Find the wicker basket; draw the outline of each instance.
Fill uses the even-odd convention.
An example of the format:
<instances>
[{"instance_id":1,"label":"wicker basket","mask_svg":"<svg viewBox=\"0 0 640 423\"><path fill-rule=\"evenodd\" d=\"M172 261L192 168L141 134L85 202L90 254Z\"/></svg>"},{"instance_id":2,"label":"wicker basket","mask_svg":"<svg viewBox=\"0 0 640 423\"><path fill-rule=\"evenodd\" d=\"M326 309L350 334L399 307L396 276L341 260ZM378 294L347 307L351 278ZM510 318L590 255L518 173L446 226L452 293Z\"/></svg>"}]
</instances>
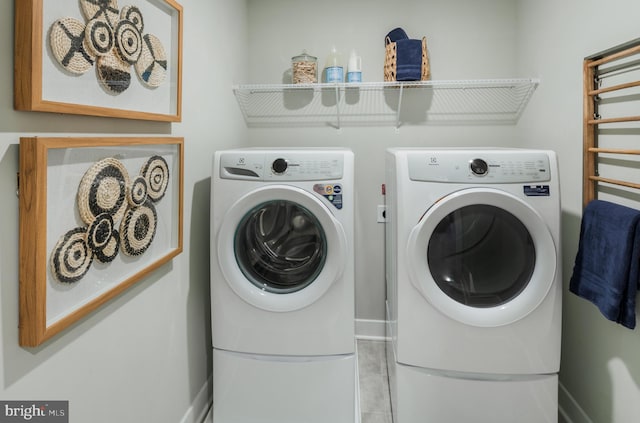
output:
<instances>
[{"instance_id":1,"label":"wicker basket","mask_svg":"<svg viewBox=\"0 0 640 423\"><path fill-rule=\"evenodd\" d=\"M396 62L397 58L396 51L396 42L392 42L387 36L386 41L386 49L384 69L384 82L391 82L396 81ZM430 70L426 40L426 37L422 37L422 53L421 76L421 80L425 81L430 79Z\"/></svg>"}]
</instances>

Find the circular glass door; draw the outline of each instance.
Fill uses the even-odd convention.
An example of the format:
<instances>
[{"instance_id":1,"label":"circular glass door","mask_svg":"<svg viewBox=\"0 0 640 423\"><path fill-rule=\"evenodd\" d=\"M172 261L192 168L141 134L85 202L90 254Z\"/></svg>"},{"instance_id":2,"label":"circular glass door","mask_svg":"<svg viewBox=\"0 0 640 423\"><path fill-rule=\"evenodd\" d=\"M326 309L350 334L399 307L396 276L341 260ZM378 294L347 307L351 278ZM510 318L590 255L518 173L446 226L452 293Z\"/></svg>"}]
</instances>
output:
<instances>
[{"instance_id":1,"label":"circular glass door","mask_svg":"<svg viewBox=\"0 0 640 423\"><path fill-rule=\"evenodd\" d=\"M217 236L218 260L226 281L237 295L254 306L271 311L293 311L309 305L318 300L342 275L346 264L347 250L346 236L341 224L324 204L312 194L296 187L281 185L271 185L248 192L229 208L222 221Z\"/></svg>"},{"instance_id":2,"label":"circular glass door","mask_svg":"<svg viewBox=\"0 0 640 423\"><path fill-rule=\"evenodd\" d=\"M452 211L436 225L427 246L427 261L431 276L438 287L453 300L472 307L494 307L507 303L519 295L529 283L535 267L536 255L533 240L526 227L512 214L502 208L484 204L474 204Z\"/></svg>"},{"instance_id":3,"label":"circular glass door","mask_svg":"<svg viewBox=\"0 0 640 423\"><path fill-rule=\"evenodd\" d=\"M527 315L537 307L547 294L555 278L556 260L555 245L548 229L540 215L526 203L511 194L494 189L474 188L455 192L443 198L431 207L412 230L407 247L411 281L432 305L449 317L472 326L498 326L511 323Z\"/></svg>"},{"instance_id":4,"label":"circular glass door","mask_svg":"<svg viewBox=\"0 0 640 423\"><path fill-rule=\"evenodd\" d=\"M240 269L247 279L257 287L271 293L284 294L291 293L303 289L314 281L324 266L327 252L327 242L323 227L314 215L298 203L285 200L272 200L259 205L247 213L240 222L236 231L234 246L236 259Z\"/></svg>"}]
</instances>

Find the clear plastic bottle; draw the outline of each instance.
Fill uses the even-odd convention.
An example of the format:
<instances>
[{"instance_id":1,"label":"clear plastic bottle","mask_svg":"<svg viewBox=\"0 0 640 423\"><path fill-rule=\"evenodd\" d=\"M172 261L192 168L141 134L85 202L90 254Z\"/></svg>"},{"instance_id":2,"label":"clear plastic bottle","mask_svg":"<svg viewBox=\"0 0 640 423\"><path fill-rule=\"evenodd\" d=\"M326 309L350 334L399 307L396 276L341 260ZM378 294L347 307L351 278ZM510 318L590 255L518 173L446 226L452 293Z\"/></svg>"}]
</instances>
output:
<instances>
[{"instance_id":1,"label":"clear plastic bottle","mask_svg":"<svg viewBox=\"0 0 640 423\"><path fill-rule=\"evenodd\" d=\"M335 82L339 83L344 81L344 70L341 64L340 56L337 50L334 45L331 50L331 51L326 60L325 73L325 82L331 83Z\"/></svg>"},{"instance_id":2,"label":"clear plastic bottle","mask_svg":"<svg viewBox=\"0 0 640 423\"><path fill-rule=\"evenodd\" d=\"M352 50L349 59L347 71L347 82L362 82L361 61L361 57L356 54L358 53L354 50Z\"/></svg>"}]
</instances>

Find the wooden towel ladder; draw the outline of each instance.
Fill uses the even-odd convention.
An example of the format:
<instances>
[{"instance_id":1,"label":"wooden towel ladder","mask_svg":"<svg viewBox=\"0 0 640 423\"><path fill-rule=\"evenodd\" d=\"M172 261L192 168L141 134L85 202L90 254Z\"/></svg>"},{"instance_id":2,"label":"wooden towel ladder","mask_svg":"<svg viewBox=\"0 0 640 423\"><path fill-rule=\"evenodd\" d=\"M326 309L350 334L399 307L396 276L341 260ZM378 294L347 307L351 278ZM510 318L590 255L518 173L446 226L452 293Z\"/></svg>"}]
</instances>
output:
<instances>
[{"instance_id":1,"label":"wooden towel ladder","mask_svg":"<svg viewBox=\"0 0 640 423\"><path fill-rule=\"evenodd\" d=\"M584 91L583 96L583 207L598 196L598 183L603 183L632 188L640 189L640 183L631 182L623 180L601 177L598 170L599 154L628 155L640 155L640 150L636 149L616 148L598 148L598 142L599 125L640 121L640 115L603 117L600 115L599 105L602 94L618 92L624 93L635 87L640 87L640 80L630 81L606 87L602 87L603 78L610 74L640 70L640 57L634 60L634 55L640 55L640 39L636 39L585 58L583 64Z\"/></svg>"}]
</instances>

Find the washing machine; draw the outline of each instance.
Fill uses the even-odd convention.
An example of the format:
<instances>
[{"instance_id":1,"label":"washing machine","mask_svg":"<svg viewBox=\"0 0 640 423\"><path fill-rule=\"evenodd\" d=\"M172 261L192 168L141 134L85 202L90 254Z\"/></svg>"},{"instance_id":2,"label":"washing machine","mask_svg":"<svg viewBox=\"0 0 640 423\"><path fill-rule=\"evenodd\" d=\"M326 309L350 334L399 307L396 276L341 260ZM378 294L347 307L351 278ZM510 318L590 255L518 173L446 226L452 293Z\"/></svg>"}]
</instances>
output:
<instances>
[{"instance_id":1,"label":"washing machine","mask_svg":"<svg viewBox=\"0 0 640 423\"><path fill-rule=\"evenodd\" d=\"M211 288L214 400L213 415L215 423L354 422L356 410L356 367L354 321L354 161L352 151L345 149L309 149L242 149L219 151L214 154L211 205Z\"/></svg>"},{"instance_id":2,"label":"washing machine","mask_svg":"<svg viewBox=\"0 0 640 423\"><path fill-rule=\"evenodd\" d=\"M560 203L557 158L552 151L513 149L388 149L386 156L386 250L388 361L395 423L439 422L474 423L526 423L557 422L557 374L559 370L561 326Z\"/></svg>"}]
</instances>

